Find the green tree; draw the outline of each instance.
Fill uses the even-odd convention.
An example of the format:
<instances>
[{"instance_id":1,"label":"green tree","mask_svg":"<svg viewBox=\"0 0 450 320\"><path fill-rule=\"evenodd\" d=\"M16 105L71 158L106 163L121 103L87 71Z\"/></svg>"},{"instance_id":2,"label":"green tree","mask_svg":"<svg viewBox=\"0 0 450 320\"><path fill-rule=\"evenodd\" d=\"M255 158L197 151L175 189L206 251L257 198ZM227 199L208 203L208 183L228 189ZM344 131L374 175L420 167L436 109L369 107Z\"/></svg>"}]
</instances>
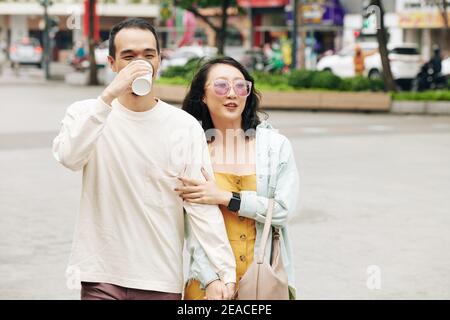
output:
<instances>
[{"instance_id":1,"label":"green tree","mask_svg":"<svg viewBox=\"0 0 450 320\"><path fill-rule=\"evenodd\" d=\"M174 5L180 7L193 13L195 16L204 21L207 25L213 29L216 35L216 44L219 54L224 54L225 43L226 41L227 28L228 12L227 13L228 8L237 6L236 0L174 0ZM220 7L222 12L220 25L218 26L214 24L211 18L200 13L199 9L204 8L219 8Z\"/></svg>"}]
</instances>

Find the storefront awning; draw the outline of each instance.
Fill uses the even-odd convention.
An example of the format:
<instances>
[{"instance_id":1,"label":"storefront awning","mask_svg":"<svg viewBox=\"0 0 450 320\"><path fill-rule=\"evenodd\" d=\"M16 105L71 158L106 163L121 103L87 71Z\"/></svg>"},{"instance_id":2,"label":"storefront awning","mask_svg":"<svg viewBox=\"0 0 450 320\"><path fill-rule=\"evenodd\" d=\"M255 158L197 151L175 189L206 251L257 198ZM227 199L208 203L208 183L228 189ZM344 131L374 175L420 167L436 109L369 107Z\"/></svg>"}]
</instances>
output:
<instances>
[{"instance_id":1,"label":"storefront awning","mask_svg":"<svg viewBox=\"0 0 450 320\"><path fill-rule=\"evenodd\" d=\"M278 7L281 7L287 5L291 1L287 0L237 0L237 2L240 7L247 8L249 7L254 8Z\"/></svg>"}]
</instances>

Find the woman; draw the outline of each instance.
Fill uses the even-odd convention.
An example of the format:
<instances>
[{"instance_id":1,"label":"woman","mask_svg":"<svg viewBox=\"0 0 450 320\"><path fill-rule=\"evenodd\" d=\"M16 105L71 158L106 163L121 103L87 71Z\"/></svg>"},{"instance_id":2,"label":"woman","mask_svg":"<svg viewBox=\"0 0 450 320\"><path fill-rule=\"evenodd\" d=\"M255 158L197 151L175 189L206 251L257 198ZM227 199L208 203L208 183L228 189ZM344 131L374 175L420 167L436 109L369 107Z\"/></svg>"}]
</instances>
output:
<instances>
[{"instance_id":1,"label":"woman","mask_svg":"<svg viewBox=\"0 0 450 320\"><path fill-rule=\"evenodd\" d=\"M236 260L236 271L237 281L242 277L252 262L259 247L269 198L274 196L275 202L272 225L281 228L282 240L281 248L283 264L288 275L290 297L295 300L294 271L290 245L286 226L287 218L295 208L298 196L298 174L291 146L287 138L278 133L265 121L261 122L257 114L260 100L255 88L253 79L241 64L229 57L222 57L210 61L203 65L194 77L188 93L183 102L183 109L200 121L207 136L215 178L211 177L202 169L206 181L194 181L181 177L184 186L176 189L184 200L193 203L212 204L219 205L223 215L227 232ZM223 285L213 270L207 257L186 222L187 246L191 256L189 278L185 290L184 299L221 299L220 292ZM266 246L270 250L271 242Z\"/></svg>"}]
</instances>

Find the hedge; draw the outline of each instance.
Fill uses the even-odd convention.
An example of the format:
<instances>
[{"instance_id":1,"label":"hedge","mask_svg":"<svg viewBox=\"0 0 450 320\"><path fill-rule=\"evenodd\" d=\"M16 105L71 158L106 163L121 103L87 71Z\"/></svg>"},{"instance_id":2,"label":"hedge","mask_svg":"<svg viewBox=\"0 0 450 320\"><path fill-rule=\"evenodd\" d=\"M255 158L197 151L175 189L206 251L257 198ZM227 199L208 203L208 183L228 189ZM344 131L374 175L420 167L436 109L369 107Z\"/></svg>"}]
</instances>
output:
<instances>
[{"instance_id":1,"label":"hedge","mask_svg":"<svg viewBox=\"0 0 450 320\"><path fill-rule=\"evenodd\" d=\"M267 73L255 71L252 75L255 81L257 89L261 90L279 91L318 90L348 91L359 92L365 91L380 92L384 90L384 85L382 80L378 79L370 79L362 76L358 76L350 78L341 78L328 71L302 70L295 70L285 74L271 73ZM204 61L200 59L193 59L183 66L170 67L163 72L159 82L163 84L185 85L189 85L195 73ZM442 101L450 100L450 90L439 90L441 91L413 92L408 92L392 93L393 100L419 100Z\"/></svg>"}]
</instances>

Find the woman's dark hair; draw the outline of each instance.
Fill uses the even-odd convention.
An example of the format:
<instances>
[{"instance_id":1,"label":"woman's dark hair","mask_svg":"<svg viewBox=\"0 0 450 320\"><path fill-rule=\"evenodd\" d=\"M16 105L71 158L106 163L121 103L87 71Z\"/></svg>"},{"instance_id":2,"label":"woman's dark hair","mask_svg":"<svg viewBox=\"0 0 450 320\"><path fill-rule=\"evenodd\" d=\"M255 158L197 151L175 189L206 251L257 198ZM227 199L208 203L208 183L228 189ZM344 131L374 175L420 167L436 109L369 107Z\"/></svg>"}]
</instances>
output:
<instances>
[{"instance_id":1,"label":"woman's dark hair","mask_svg":"<svg viewBox=\"0 0 450 320\"><path fill-rule=\"evenodd\" d=\"M204 131L215 128L214 127L209 110L206 104L202 101L205 94L205 86L210 69L215 65L220 64L224 64L232 66L238 69L244 76L244 78L252 83L250 95L247 98L244 110L242 114L242 122L241 127L245 132L249 129L256 129L257 125L261 122L258 115L260 102L260 94L254 89L254 80L245 67L231 57L219 57L208 61L202 65L193 78L188 92L183 101L182 108L184 110L200 121Z\"/></svg>"}]
</instances>

